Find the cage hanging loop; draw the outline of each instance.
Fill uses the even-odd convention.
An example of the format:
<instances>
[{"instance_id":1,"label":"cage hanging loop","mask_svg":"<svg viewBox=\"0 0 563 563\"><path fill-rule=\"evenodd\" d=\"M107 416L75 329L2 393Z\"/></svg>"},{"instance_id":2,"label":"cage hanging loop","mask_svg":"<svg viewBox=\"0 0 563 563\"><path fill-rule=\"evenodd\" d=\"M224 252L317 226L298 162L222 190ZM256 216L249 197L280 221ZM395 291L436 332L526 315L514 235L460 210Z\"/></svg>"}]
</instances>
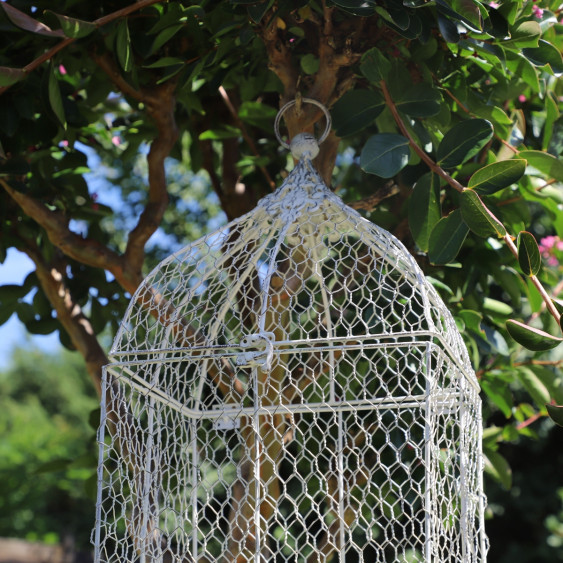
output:
<instances>
[{"instance_id":1,"label":"cage hanging loop","mask_svg":"<svg viewBox=\"0 0 563 563\"><path fill-rule=\"evenodd\" d=\"M325 106L317 100L310 98L301 98L299 102L313 104L321 109L325 117L326 123L325 129L318 141L311 133L301 133L297 135L288 143L281 138L279 127L281 119L285 112L290 108L297 104L297 100L293 100L287 103L281 108L276 116L274 124L274 132L279 143L285 148L291 150L293 156L298 160L306 155L311 159L318 155L319 150L319 146L327 137L331 128L331 118L330 114Z\"/></svg>"}]
</instances>

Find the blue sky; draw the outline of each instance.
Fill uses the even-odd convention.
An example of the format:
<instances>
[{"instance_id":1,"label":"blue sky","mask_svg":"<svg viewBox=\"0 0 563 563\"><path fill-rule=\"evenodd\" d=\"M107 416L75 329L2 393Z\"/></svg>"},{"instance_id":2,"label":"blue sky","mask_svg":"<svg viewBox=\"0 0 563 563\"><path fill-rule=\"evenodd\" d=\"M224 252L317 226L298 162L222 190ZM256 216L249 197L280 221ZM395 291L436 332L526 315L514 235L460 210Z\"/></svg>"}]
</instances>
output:
<instances>
[{"instance_id":1,"label":"blue sky","mask_svg":"<svg viewBox=\"0 0 563 563\"><path fill-rule=\"evenodd\" d=\"M6 368L9 364L13 349L18 346L25 346L31 344L49 352L56 352L60 347L58 334L30 336L23 325L14 313L9 320L0 327L0 369ZM0 266L0 285L11 284L21 285L26 277L34 268L32 261L23 253L11 248L8 251L6 260Z\"/></svg>"}]
</instances>

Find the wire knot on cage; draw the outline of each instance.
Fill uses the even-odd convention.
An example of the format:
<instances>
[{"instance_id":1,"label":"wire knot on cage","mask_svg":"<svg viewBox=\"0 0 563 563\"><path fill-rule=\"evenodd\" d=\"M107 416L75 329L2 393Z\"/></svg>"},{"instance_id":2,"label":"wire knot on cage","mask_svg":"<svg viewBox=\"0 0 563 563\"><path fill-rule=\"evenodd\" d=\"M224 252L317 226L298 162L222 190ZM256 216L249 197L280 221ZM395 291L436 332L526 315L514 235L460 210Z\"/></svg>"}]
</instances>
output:
<instances>
[{"instance_id":1,"label":"wire knot on cage","mask_svg":"<svg viewBox=\"0 0 563 563\"><path fill-rule=\"evenodd\" d=\"M311 161L330 128L330 115L317 101L303 98L322 109L328 123L318 142L307 132L290 141L297 164L278 189L261 200L255 209L166 258L149 274L133 296L114 341L104 374L96 525L93 536L96 563L279 562L327 563L372 562L484 563L488 546L484 528L485 498L483 494L479 386L454 319L409 252L393 235L359 215L326 187ZM278 129L286 104L275 119L275 133L283 145Z\"/></svg>"},{"instance_id":2,"label":"wire knot on cage","mask_svg":"<svg viewBox=\"0 0 563 563\"><path fill-rule=\"evenodd\" d=\"M272 345L275 338L274 333L268 332L261 332L261 333L249 335L242 339L240 344L241 348L246 348L253 347L259 349L255 351L244 352L237 356L235 361L237 366L250 367L260 367L262 370L269 371L272 363L274 346Z\"/></svg>"}]
</instances>

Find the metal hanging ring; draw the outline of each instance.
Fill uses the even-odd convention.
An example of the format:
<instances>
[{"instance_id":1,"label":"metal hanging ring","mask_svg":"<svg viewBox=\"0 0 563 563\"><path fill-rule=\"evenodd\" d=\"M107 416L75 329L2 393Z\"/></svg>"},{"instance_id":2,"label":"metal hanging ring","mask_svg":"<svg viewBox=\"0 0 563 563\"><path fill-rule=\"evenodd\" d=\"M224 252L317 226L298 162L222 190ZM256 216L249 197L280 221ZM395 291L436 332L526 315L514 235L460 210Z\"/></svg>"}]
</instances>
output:
<instances>
[{"instance_id":1,"label":"metal hanging ring","mask_svg":"<svg viewBox=\"0 0 563 563\"><path fill-rule=\"evenodd\" d=\"M302 103L309 103L314 105L321 109L325 117L326 123L325 130L317 142L320 144L327 138L331 128L331 117L327 108L321 103L315 99L302 97L301 100ZM282 139L280 134L279 127L282 116L288 109L296 104L298 100L293 100L288 102L281 108L276 116L274 124L274 132L279 143L286 149L290 149L290 144Z\"/></svg>"}]
</instances>

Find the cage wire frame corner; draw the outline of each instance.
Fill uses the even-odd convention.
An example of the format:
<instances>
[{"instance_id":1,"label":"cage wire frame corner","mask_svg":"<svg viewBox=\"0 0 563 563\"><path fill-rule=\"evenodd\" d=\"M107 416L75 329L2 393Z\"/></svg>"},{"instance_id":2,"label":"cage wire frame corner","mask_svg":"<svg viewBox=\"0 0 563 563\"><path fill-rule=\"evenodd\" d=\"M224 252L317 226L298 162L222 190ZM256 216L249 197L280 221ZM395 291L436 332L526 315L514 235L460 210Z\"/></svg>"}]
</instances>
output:
<instances>
[{"instance_id":1,"label":"cage wire frame corner","mask_svg":"<svg viewBox=\"0 0 563 563\"><path fill-rule=\"evenodd\" d=\"M235 561L276 562L485 562L487 549L484 520L481 402L478 383L453 318L408 251L394 236L362 217L327 188L310 161L319 149L314 137L304 133L293 140L290 148L299 161L281 186L248 213L168 257L151 272L133 296L110 352L111 363L104 370L96 526L93 533L96 563L132 561L142 563ZM322 107L330 131L330 115L316 100L302 100ZM295 102L289 102L276 117L276 136L282 113Z\"/></svg>"}]
</instances>

